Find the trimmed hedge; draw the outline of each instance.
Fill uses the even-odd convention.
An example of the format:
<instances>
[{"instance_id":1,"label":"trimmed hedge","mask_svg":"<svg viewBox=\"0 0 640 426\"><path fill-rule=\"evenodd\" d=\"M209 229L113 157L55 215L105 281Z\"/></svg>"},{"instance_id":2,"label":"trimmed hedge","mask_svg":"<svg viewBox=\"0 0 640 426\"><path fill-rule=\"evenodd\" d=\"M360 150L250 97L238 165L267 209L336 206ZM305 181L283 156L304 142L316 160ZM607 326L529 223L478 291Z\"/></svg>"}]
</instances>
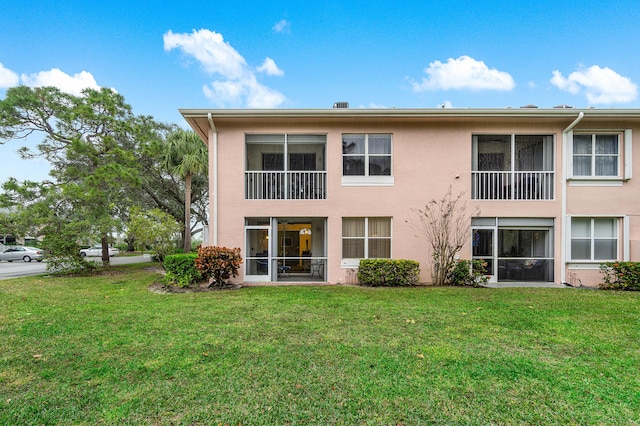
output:
<instances>
[{"instance_id":1,"label":"trimmed hedge","mask_svg":"<svg viewBox=\"0 0 640 426\"><path fill-rule=\"evenodd\" d=\"M625 290L640 291L640 262L608 262L601 265L600 269L604 276L604 282L599 285L600 289L613 290Z\"/></svg>"},{"instance_id":2,"label":"trimmed hedge","mask_svg":"<svg viewBox=\"0 0 640 426\"><path fill-rule=\"evenodd\" d=\"M180 287L186 287L192 284L198 283L202 278L202 276L196 268L196 262L197 254L193 253L188 253L184 254L174 254L165 256L163 263L163 266L166 272L165 279L166 283Z\"/></svg>"},{"instance_id":3,"label":"trimmed hedge","mask_svg":"<svg viewBox=\"0 0 640 426\"><path fill-rule=\"evenodd\" d=\"M418 281L420 274L419 262L411 260L377 259L361 259L359 265L357 276L358 280L361 285L374 286L410 286L415 285Z\"/></svg>"}]
</instances>

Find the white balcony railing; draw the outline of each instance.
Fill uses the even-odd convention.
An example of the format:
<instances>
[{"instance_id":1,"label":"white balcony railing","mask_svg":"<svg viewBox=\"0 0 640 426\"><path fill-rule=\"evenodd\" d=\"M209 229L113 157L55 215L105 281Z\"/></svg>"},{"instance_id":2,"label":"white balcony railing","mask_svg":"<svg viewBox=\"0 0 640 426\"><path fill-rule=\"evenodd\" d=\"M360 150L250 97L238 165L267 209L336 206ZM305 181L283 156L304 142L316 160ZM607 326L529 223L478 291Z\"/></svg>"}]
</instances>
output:
<instances>
[{"instance_id":1,"label":"white balcony railing","mask_svg":"<svg viewBox=\"0 0 640 426\"><path fill-rule=\"evenodd\" d=\"M472 199L483 200L550 200L554 199L554 171L472 171Z\"/></svg>"},{"instance_id":2,"label":"white balcony railing","mask_svg":"<svg viewBox=\"0 0 640 426\"><path fill-rule=\"evenodd\" d=\"M245 171L245 199L290 199L301 200L326 199L326 171L297 171L293 172L277 171Z\"/></svg>"}]
</instances>

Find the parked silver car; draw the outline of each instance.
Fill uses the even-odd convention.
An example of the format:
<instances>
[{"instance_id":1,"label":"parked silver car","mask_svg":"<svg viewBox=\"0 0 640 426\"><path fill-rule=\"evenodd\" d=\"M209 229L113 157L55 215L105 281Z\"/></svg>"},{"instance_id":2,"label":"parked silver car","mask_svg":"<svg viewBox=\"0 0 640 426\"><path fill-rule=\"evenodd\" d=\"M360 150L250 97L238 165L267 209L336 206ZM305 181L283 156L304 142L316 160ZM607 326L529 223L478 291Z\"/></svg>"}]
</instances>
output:
<instances>
[{"instance_id":1,"label":"parked silver car","mask_svg":"<svg viewBox=\"0 0 640 426\"><path fill-rule=\"evenodd\" d=\"M5 251L0 253L0 260L4 260L10 262L17 261L21 260L25 262L31 262L31 260L36 260L40 263L44 257L44 252L40 249L34 247L24 246L5 246Z\"/></svg>"},{"instance_id":2,"label":"parked silver car","mask_svg":"<svg viewBox=\"0 0 640 426\"><path fill-rule=\"evenodd\" d=\"M80 257L84 258L85 257L102 257L102 247L98 245L99 246L93 246L89 248L81 249L80 252ZM119 249L111 247L109 247L109 256L112 257L115 255L119 254Z\"/></svg>"}]
</instances>

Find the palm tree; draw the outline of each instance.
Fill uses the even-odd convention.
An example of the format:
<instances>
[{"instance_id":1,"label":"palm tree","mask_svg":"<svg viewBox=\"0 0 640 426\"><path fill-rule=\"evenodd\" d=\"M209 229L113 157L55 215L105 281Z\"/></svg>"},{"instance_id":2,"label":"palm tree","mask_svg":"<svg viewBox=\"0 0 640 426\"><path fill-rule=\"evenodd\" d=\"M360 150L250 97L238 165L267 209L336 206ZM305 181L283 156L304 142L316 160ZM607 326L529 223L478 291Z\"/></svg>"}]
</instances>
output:
<instances>
[{"instance_id":1,"label":"palm tree","mask_svg":"<svg viewBox=\"0 0 640 426\"><path fill-rule=\"evenodd\" d=\"M197 135L192 131L188 131L181 129L177 129L169 134L167 138L167 149L165 153L164 164L169 172L177 175L185 181L185 206L184 229L184 252L187 253L191 250L191 187L192 179L195 174L206 174L208 163L207 147Z\"/></svg>"}]
</instances>

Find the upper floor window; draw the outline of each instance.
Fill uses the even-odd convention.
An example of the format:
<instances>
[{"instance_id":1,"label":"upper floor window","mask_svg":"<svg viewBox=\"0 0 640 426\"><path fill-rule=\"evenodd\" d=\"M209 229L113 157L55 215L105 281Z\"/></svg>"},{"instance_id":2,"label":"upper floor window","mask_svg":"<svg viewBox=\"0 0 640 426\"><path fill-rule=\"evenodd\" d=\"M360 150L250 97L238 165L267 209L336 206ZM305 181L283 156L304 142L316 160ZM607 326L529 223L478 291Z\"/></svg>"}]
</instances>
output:
<instances>
[{"instance_id":1,"label":"upper floor window","mask_svg":"<svg viewBox=\"0 0 640 426\"><path fill-rule=\"evenodd\" d=\"M574 134L573 139L573 176L578 177L619 177L620 147L620 139L619 134Z\"/></svg>"},{"instance_id":2,"label":"upper floor window","mask_svg":"<svg viewBox=\"0 0 640 426\"><path fill-rule=\"evenodd\" d=\"M567 161L568 177L572 180L571 185L621 185L623 180L632 179L632 133L631 129L617 131L576 131L572 133L572 138L567 145Z\"/></svg>"},{"instance_id":3,"label":"upper floor window","mask_svg":"<svg viewBox=\"0 0 640 426\"><path fill-rule=\"evenodd\" d=\"M392 139L391 134L342 134L343 180L343 184L390 184L394 183L390 179L392 175Z\"/></svg>"}]
</instances>

